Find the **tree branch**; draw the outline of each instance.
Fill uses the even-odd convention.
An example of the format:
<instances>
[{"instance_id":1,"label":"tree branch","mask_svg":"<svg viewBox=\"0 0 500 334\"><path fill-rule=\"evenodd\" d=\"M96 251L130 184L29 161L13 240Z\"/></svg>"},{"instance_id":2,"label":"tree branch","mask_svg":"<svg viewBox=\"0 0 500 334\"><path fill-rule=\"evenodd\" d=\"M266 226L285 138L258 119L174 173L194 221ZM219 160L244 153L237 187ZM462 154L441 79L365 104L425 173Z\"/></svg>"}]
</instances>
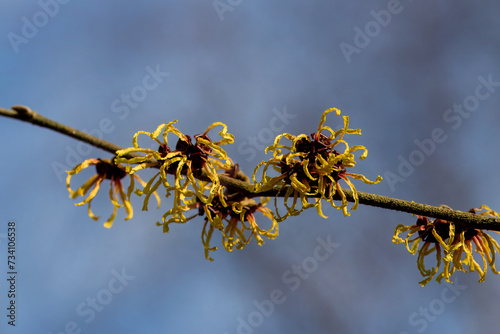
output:
<instances>
[{"instance_id":1,"label":"tree branch","mask_svg":"<svg viewBox=\"0 0 500 334\"><path fill-rule=\"evenodd\" d=\"M47 128L84 142L114 154L118 150L123 148L116 145L90 135L83 132L47 118L24 106L17 105L12 107L12 110L0 108L0 115L6 116Z\"/></svg>"},{"instance_id":2,"label":"tree branch","mask_svg":"<svg viewBox=\"0 0 500 334\"><path fill-rule=\"evenodd\" d=\"M500 231L500 219L489 217L480 216L472 213L453 210L446 208L417 203L369 193L358 192L359 202L361 204L392 210L447 220L452 222L465 224L471 228ZM33 111L29 108L25 106L14 106L10 109L0 108L0 115L20 120L53 130L104 150L113 154L117 151L123 148L47 118ZM287 189L273 189L265 192L257 193L253 191L253 184L246 182L219 173L219 177L221 184L229 188L235 190L248 197L264 196L268 196L272 197L277 196L283 197ZM343 189L347 199L350 202L354 202L353 194L351 190L347 189ZM207 175L202 174L201 179L208 180ZM131 157L140 155L128 155ZM340 200L340 197L335 198Z\"/></svg>"}]
</instances>

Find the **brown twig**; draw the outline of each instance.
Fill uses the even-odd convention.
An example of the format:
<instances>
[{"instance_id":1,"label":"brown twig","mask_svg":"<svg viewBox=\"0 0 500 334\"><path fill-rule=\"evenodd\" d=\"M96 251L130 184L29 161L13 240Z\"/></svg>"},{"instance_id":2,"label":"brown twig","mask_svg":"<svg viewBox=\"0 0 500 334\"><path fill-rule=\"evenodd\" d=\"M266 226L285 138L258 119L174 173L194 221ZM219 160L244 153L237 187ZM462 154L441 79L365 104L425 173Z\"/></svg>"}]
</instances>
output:
<instances>
[{"instance_id":1,"label":"brown twig","mask_svg":"<svg viewBox=\"0 0 500 334\"><path fill-rule=\"evenodd\" d=\"M367 205L392 210L405 212L424 216L437 218L464 224L471 228L500 231L500 220L495 218L482 216L460 211L402 200L384 196L362 192L358 192L359 204ZM24 106L14 106L10 109L0 108L0 115L16 119L27 122L56 131L104 150L113 154L118 150L124 149L121 147L49 119ZM248 197L267 196L284 196L286 189L274 189L260 193L256 193L252 184L229 176L220 174L219 177L222 185L237 191ZM354 202L352 191L347 189L342 189L348 201ZM200 178L208 179L208 176L202 174Z\"/></svg>"}]
</instances>

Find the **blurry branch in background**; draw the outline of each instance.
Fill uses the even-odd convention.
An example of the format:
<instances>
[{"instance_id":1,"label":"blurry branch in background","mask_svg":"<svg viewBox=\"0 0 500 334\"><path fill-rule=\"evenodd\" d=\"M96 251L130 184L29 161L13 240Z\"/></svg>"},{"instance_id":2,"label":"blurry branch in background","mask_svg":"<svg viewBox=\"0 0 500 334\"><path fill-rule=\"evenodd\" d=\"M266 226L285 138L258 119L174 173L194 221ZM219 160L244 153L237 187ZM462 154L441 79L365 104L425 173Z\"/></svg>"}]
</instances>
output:
<instances>
[{"instance_id":1,"label":"blurry branch in background","mask_svg":"<svg viewBox=\"0 0 500 334\"><path fill-rule=\"evenodd\" d=\"M449 221L466 224L468 228L491 230L496 231L500 231L500 220L493 217L487 217L473 214L473 213L454 210L444 207L439 207L402 200L358 191L359 204L367 205L391 210L400 211L417 215L432 217ZM29 108L24 106L14 106L10 109L0 108L0 115L20 120L53 130L81 141L89 144L113 154L119 150L123 150L123 147L113 144L47 118L33 111ZM220 183L224 186L246 197L268 196L271 197L277 196L284 197L288 189L276 187L265 191L255 192L253 184L243 181L239 178L234 178L224 174L219 174ZM355 202L353 191L348 189L342 189L348 202ZM195 177L205 181L209 180L208 175L203 170L200 175ZM123 156L126 157L138 157L139 155L131 153ZM333 198L336 200L342 200L338 193Z\"/></svg>"}]
</instances>

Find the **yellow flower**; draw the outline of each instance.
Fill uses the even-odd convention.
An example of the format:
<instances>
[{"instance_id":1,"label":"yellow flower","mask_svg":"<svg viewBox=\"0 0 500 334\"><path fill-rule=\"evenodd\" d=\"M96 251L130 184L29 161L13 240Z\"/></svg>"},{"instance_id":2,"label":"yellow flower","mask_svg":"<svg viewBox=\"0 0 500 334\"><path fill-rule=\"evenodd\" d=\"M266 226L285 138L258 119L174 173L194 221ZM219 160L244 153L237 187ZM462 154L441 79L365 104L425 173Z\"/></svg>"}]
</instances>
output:
<instances>
[{"instance_id":1,"label":"yellow flower","mask_svg":"<svg viewBox=\"0 0 500 334\"><path fill-rule=\"evenodd\" d=\"M202 202L199 198L195 191L188 189L190 183L189 179L185 179L180 189L173 189L176 187L170 187L166 192L174 191L173 205L171 209L166 212L162 217L162 223L158 222L155 224L163 226L163 232L168 234L170 227L168 226L172 223L185 223L199 215L203 215L203 210L201 206ZM198 187L199 191L204 191L211 188L210 182L195 180L193 181L198 182ZM194 209L198 209L199 212L187 218L184 213Z\"/></svg>"},{"instance_id":2,"label":"yellow flower","mask_svg":"<svg viewBox=\"0 0 500 334\"><path fill-rule=\"evenodd\" d=\"M423 287L439 272L443 258L446 259L443 272L436 278L440 282L444 276L449 282L449 278L455 269L452 265L450 269L450 260L447 256L447 251L451 245L444 240L453 240L455 235L455 225L444 220L438 219L431 221L426 217L419 216L415 225L406 226L401 224L396 227L392 241L397 244L401 243L405 243L407 249L411 254L415 254L418 249L417 266L421 274L425 279L419 282ZM425 266L424 259L435 252L436 266L430 269ZM407 236L403 240L398 234L407 232ZM424 242L422 246L419 250L420 242ZM413 239L409 239L416 234L417 234Z\"/></svg>"},{"instance_id":3,"label":"yellow flower","mask_svg":"<svg viewBox=\"0 0 500 334\"><path fill-rule=\"evenodd\" d=\"M199 192L211 191L211 182L196 180L198 191L193 191L182 185L182 191L178 192L179 196L174 198L174 206L164 214L162 223L156 224L162 226L164 233L169 232L169 225L173 223L186 223L198 216L206 216L201 236L205 251L206 260L213 260L208 253L215 251L217 247L212 247L211 242L214 232L219 231L222 235L222 245L228 251L244 248L254 237L258 245L263 245L263 236L273 240L278 234L278 225L271 210L265 207L269 198L262 199L260 203L233 192L220 186L210 202L206 199L211 195L203 195L205 200L200 197ZM227 167L219 161L212 161L216 170L223 169L225 174L244 179L247 178L238 169L238 164ZM258 224L255 216L258 212L271 220L270 228L265 229ZM194 214L187 216L185 213L191 210L197 210Z\"/></svg>"},{"instance_id":4,"label":"yellow flower","mask_svg":"<svg viewBox=\"0 0 500 334\"><path fill-rule=\"evenodd\" d=\"M264 244L263 236L273 240L278 234L278 223L274 217L273 213L270 209L265 207L269 198L263 199L258 203L252 199L246 198L239 201L229 201L229 206L225 206L221 203L228 199L219 199L218 195L210 205L202 205L206 215L205 222L202 233L202 241L205 248L205 258L213 261L208 252L217 250L217 247L211 247L210 244L214 231L218 230L222 232L222 245L229 253L235 249L243 249L254 237L260 247ZM261 228L257 222L255 215L258 211L270 220L272 225L267 229Z\"/></svg>"},{"instance_id":5,"label":"yellow flower","mask_svg":"<svg viewBox=\"0 0 500 334\"><path fill-rule=\"evenodd\" d=\"M411 254L418 252L417 265L420 272L425 279L419 283L424 287L438 272L442 262L444 267L442 272L435 279L440 283L443 278L450 283L450 277L457 270L465 272L479 272L479 282L483 282L489 265L494 275L499 273L495 267L495 252L500 252L500 247L496 240L484 231L479 229L469 228L463 224L458 224L439 219L431 221L426 217L418 216L417 224L408 226L400 225L396 227L393 239L394 244L404 243ZM470 212L485 216L485 215L500 218L498 213L483 205L478 209L471 209ZM424 264L424 258L436 251L436 259L437 265L431 269L427 269ZM474 258L473 249L482 257L482 266ZM398 234L408 232L405 239L400 238ZM418 232L417 236L410 240L413 235ZM419 250L420 241L424 242ZM483 210L485 212L476 212Z\"/></svg>"},{"instance_id":6,"label":"yellow flower","mask_svg":"<svg viewBox=\"0 0 500 334\"><path fill-rule=\"evenodd\" d=\"M453 264L457 270L468 272L477 271L480 277L479 282L484 282L486 273L489 266L494 274L499 274L495 267L495 252L500 252L500 247L497 241L488 234L484 230L469 228L463 225L457 226L458 231L453 244L450 253L452 257ZM500 218L500 215L485 205L477 209L470 209L469 212L478 214L482 216L488 216ZM473 253L473 249L482 257L482 267L474 258ZM468 270L465 269L463 265L468 266ZM477 212L482 210L486 210L483 212ZM497 231L492 232L499 233Z\"/></svg>"},{"instance_id":7,"label":"yellow flower","mask_svg":"<svg viewBox=\"0 0 500 334\"><path fill-rule=\"evenodd\" d=\"M109 197L114 207L112 215L107 220L104 224L105 228L110 228L116 216L117 209L124 206L127 213L125 220L132 218L133 214L133 209L130 200L130 195L134 188L134 179L138 181L144 186L146 185L138 176L130 175L130 184L126 194L121 181L128 173L121 167L114 164L109 160L93 159L89 159L76 166L71 171L67 171L68 174L66 184L71 198L74 199L79 196L83 197L92 189L87 197L82 202L74 204L77 206L88 204L88 213L91 218L95 220L100 218L95 216L91 209L91 203L99 191L101 183L106 179L112 180L109 193ZM80 187L74 192L70 186L70 180L72 176L79 173L91 165L95 165L97 173L91 177ZM121 200L120 204L118 194Z\"/></svg>"},{"instance_id":8,"label":"yellow flower","mask_svg":"<svg viewBox=\"0 0 500 334\"><path fill-rule=\"evenodd\" d=\"M185 161L180 152L172 152L168 144L167 137L170 132L181 138L185 136L176 128L172 125L177 121L173 121L166 124L161 124L154 132L139 131L135 133L132 141L133 147L117 151L115 162L126 164L126 170L131 174L143 169L160 166L160 171L152 177L142 191L136 191L137 195L146 194L143 206L143 210L147 210L149 199L155 192L162 183L167 190L170 186L167 180L167 174L172 168L172 164L182 170ZM138 143L138 138L139 134L144 134L148 136L159 144L158 150L147 148L141 148ZM131 158L126 156L137 155ZM157 138L161 136L162 141ZM133 164L138 164L134 167L132 167Z\"/></svg>"},{"instance_id":9,"label":"yellow flower","mask_svg":"<svg viewBox=\"0 0 500 334\"><path fill-rule=\"evenodd\" d=\"M167 197L173 190L176 198L187 196L179 193L187 191L187 186L191 185L200 200L209 203L214 197L220 186L220 182L216 172L217 168L211 165L209 157L225 160L224 165L230 165L226 152L219 146L234 143L234 136L227 132L227 126L219 122L214 123L207 128L204 133L194 136L194 144L191 137L183 134L173 125L176 121L166 124L162 124L153 133L140 131L135 134L133 140L133 147L117 151L116 163L127 163L127 171L133 173L144 168L159 167L160 171L149 181L144 191L146 195L143 208L147 207L150 195L162 184L167 191ZM146 134L160 145L158 150L140 147L137 142L138 134ZM203 195L203 191L195 177L199 177L204 172L211 181L210 193L208 197ZM208 137L208 132L220 124L223 128L219 133L221 139L214 142ZM175 134L178 138L174 151L169 147L167 137L169 133ZM173 187L167 182L167 174L173 174L175 182ZM130 158L126 156L139 153L144 155ZM189 183L183 182L185 174ZM139 164L132 168L131 164ZM157 138L161 136L162 141Z\"/></svg>"},{"instance_id":10,"label":"yellow flower","mask_svg":"<svg viewBox=\"0 0 500 334\"><path fill-rule=\"evenodd\" d=\"M310 207L316 207L319 215L325 218L321 209L321 200L324 199L334 207L343 211L344 216L350 215L347 209L348 201L339 183L342 179L352 191L355 202L351 210L356 210L359 203L358 194L350 178L361 180L368 184L374 184L383 180L379 175L375 181L368 180L364 175L347 172L347 168L354 167L356 162L353 152L360 150L364 151L358 159L363 160L367 157L367 150L364 146L358 145L350 147L343 138L345 134L361 134L361 129L349 129L349 116L343 116L344 127L336 131L332 130L329 126L324 125L328 113L335 112L336 116L340 116L340 109L332 108L325 111L322 116L317 131L309 137L304 134L296 136L287 133L277 136L273 145L266 148L266 153L272 151L274 156L270 160L261 162L254 170L253 178L256 192L269 190L278 186L280 190L290 185L286 191L284 201L288 211L286 215L282 217L278 215L280 221L291 215L293 216ZM281 175L274 177L266 176L270 166ZM263 165L262 181L257 183L256 174ZM280 143L284 137L292 142L290 146ZM300 210L296 209L299 197L302 205ZM335 205L334 199L341 199L341 205ZM345 146L344 150L337 151L340 143ZM288 206L289 197L293 197L292 205ZM308 197L314 197L314 203L309 203ZM287 150L287 153L282 153L282 150ZM326 131L328 135L321 133Z\"/></svg>"}]
</instances>

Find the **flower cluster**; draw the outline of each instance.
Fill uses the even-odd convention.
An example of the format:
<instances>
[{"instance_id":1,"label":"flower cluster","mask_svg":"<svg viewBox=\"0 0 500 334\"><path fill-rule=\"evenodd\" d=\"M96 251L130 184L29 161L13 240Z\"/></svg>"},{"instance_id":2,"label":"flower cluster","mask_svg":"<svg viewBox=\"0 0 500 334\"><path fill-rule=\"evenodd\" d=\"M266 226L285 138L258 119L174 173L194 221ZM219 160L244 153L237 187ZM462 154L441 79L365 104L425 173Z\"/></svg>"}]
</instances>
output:
<instances>
[{"instance_id":1,"label":"flower cluster","mask_svg":"<svg viewBox=\"0 0 500 334\"><path fill-rule=\"evenodd\" d=\"M418 216L417 222L411 226L398 225L394 231L393 242L397 244L404 243L411 254L415 254L418 249L417 266L421 274L425 279L419 282L424 287L437 274L436 280L440 283L443 278L450 283L450 277L456 270L466 272L476 271L479 275L479 282L483 282L489 265L494 275L499 273L495 267L495 253L500 251L500 247L496 240L484 231L479 229L469 228L463 224L458 224L440 219L431 220L426 217ZM472 209L468 211L483 216L500 217L498 213L484 205L477 209ZM424 259L435 252L436 266L429 269L425 266ZM482 266L474 257L473 251L481 256ZM404 239L398 236L402 233L408 233ZM442 273L438 273L443 263Z\"/></svg>"},{"instance_id":2,"label":"flower cluster","mask_svg":"<svg viewBox=\"0 0 500 334\"><path fill-rule=\"evenodd\" d=\"M254 192L249 179L228 156L222 146L234 143L234 136L227 132L227 126L219 122L213 123L203 133L192 136L183 134L175 125L176 121L160 125L153 132L139 131L133 137L131 147L116 151L116 157L112 160L89 159L68 172L67 184L71 199L84 195L92 188L87 198L76 205L89 204L89 217L97 219L90 209L90 203L97 193L103 180L111 179L110 198L114 208L113 214L104 224L110 228L118 209L124 206L127 214L126 220L132 217L133 212L130 197L132 193L143 197L143 210L147 210L151 196L155 196L160 207L159 191L163 190L166 196L172 200L172 205L157 223L165 233L170 231L171 224L184 224L200 216L205 217L201 235L206 258L212 260L210 253L218 248L212 245L213 237L220 232L222 246L228 251L243 248L253 240L259 245L264 244L264 238L273 239L278 235L278 223L289 216L295 216L308 207L316 207L322 218L321 200L325 200L348 215L346 195L339 182L343 180L352 190L353 210L358 206L358 194L350 179L358 179L370 184L380 182L380 176L373 182L362 175L348 172L348 168L354 167L356 163L353 152L361 150L361 161L367 156L367 149L363 146L349 146L343 138L345 134L360 134L360 129L349 129L349 117L343 116L344 127L336 131L325 125L326 115L332 112L339 116L341 111L332 107L323 113L317 131L310 136L303 135L293 136L286 133L278 136L266 152L273 151L273 158L258 165L253 176ZM261 197L259 193L273 189L284 190L288 213L281 217L266 206L271 197ZM75 192L70 187L70 178L91 165L96 165L97 172ZM155 170L148 182L142 181L136 174L148 169ZM217 140L212 140L208 133L218 126L222 127ZM121 181L127 174L130 178L130 185L125 193ZM233 187L237 179L249 186L245 191ZM270 177L265 174L270 166L279 172L280 176ZM258 184L255 180L257 171L263 166L262 181ZM142 146L142 137L152 142L153 146ZM281 143L283 137L291 141L290 147ZM135 179L143 186L135 189ZM293 197L293 203L288 206L289 197ZM301 208L296 207L299 198L302 204ZM309 198L313 198L313 203L309 203ZM341 144L345 149L338 149ZM333 201L341 201L338 205Z\"/></svg>"},{"instance_id":3,"label":"flower cluster","mask_svg":"<svg viewBox=\"0 0 500 334\"><path fill-rule=\"evenodd\" d=\"M206 216L201 236L207 259L213 260L208 253L218 248L211 246L211 240L216 230L222 233L222 244L227 251L244 248L253 238L259 245L263 245L263 236L272 239L278 235L278 227L272 211L265 206L270 198L262 198L259 202L226 188L221 184L219 175L223 175L246 182L250 181L238 168L227 155L222 145L233 143L234 139L233 135L227 132L227 125L218 122L211 125L202 133L192 137L181 132L175 127L173 122L161 125L153 132L140 131L135 134L132 141L133 146L116 152L116 157L113 161L93 159L86 160L68 172L67 184L71 199L84 195L92 188L88 197L82 202L75 205L89 204L89 217L98 220L90 208L90 203L97 193L103 180L111 179L110 199L114 207L113 215L104 223L107 228L111 227L118 208L124 206L128 215L125 220L131 218L133 213L130 198L132 192L139 196L144 196L143 209L147 211L150 197L154 194L160 207L160 200L157 192L160 187L164 188L166 197L173 197L173 207L166 211L157 225L162 225L164 232L168 232L170 223L185 223L198 216ZM97 173L75 192L70 187L70 178L90 165L96 165ZM138 142L139 135L145 135L158 144L158 149L141 147ZM158 170L147 183L141 180L135 173L150 168ZM269 227L265 230L257 224L256 217L257 212L270 220ZM219 125L223 127L219 133L220 139L213 142L208 135L209 131ZM130 178L130 185L125 193L121 181L128 174ZM175 146L170 146L168 140L169 133L176 136ZM134 179L142 185L142 189L135 189ZM193 216L185 215L188 210L197 210ZM173 178L173 182L168 180L169 173ZM120 195L121 203L117 200Z\"/></svg>"},{"instance_id":4,"label":"flower cluster","mask_svg":"<svg viewBox=\"0 0 500 334\"><path fill-rule=\"evenodd\" d=\"M309 136L302 134L297 136L285 133L276 137L274 144L266 148L266 152L273 152L273 158L262 162L256 167L253 176L256 192L262 192L277 187L281 189L289 185L284 196L284 203L288 212L283 216L279 216L279 222L290 216L295 216L307 208L316 207L319 215L325 218L321 209L321 200L326 200L334 207L343 211L344 216L350 215L347 209L348 201L340 183L342 179L352 191L354 204L351 210L356 210L359 203L358 194L350 178L361 180L368 184L374 184L383 180L379 175L375 181L368 180L364 175L348 172L348 168L354 167L356 162L353 152L360 150L363 151L359 159L364 161L368 152L364 146L358 145L350 147L347 142L343 139L345 134L361 134L361 129L349 129L349 116L343 116L344 127L334 132L329 126L324 125L328 113L335 112L336 116L340 115L340 109L332 108L325 111L322 116L317 131ZM256 179L257 171L263 166L262 181L257 183ZM267 175L270 166L280 175L272 177ZM285 145L280 142L284 138L291 140L291 145ZM301 202L301 209L296 209L299 198ZM293 197L292 204L288 205L289 197ZM334 200L340 200L340 204L336 205ZM309 202L309 197L313 198L313 203ZM340 144L344 146L343 150L339 148ZM328 135L323 134L324 130ZM286 153L281 152L286 149Z\"/></svg>"}]
</instances>

